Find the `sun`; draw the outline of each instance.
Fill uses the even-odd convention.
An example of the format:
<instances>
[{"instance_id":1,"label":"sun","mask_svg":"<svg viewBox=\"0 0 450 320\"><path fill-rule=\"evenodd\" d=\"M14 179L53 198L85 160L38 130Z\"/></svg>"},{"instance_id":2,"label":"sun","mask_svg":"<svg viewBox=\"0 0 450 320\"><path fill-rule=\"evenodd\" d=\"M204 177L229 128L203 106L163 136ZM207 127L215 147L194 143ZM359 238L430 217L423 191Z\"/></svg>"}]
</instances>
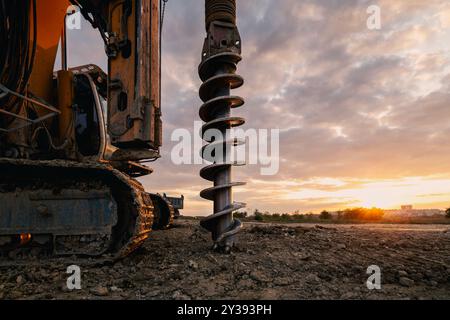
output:
<instances>
[{"instance_id":1,"label":"sun","mask_svg":"<svg viewBox=\"0 0 450 320\"><path fill-rule=\"evenodd\" d=\"M354 192L357 194L353 197L359 201L361 207L372 208L376 207L377 208L389 209L392 208L397 207L407 201L399 196L389 188L381 190L377 189L367 188L369 189L364 189Z\"/></svg>"}]
</instances>

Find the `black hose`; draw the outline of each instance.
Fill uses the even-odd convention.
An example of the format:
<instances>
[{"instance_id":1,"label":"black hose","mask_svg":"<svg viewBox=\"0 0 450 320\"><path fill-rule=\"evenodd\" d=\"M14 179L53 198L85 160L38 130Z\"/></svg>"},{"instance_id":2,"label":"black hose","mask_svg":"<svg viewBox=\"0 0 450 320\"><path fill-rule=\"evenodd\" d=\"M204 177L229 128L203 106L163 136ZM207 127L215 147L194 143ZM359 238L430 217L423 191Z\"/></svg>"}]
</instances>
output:
<instances>
[{"instance_id":1,"label":"black hose","mask_svg":"<svg viewBox=\"0 0 450 320\"><path fill-rule=\"evenodd\" d=\"M19 1L0 0L0 49L0 79L0 83L9 89L18 93L24 95L32 73L37 46L37 17L36 0ZM8 95L0 99L0 108L15 113L19 113L20 109L20 104L18 98L14 96ZM15 118L10 118L1 122L2 127L10 125ZM31 30L30 15L31 11L33 18L33 31L32 39L30 39ZM32 42L33 47L29 48Z\"/></svg>"}]
</instances>

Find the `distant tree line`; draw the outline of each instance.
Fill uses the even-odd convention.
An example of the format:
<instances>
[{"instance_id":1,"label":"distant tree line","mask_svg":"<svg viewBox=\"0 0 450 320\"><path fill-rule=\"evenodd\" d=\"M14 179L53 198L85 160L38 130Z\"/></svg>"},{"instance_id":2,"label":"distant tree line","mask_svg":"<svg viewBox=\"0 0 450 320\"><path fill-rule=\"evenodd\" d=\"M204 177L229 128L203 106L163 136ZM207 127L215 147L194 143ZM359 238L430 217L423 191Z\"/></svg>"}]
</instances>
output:
<instances>
[{"instance_id":1,"label":"distant tree line","mask_svg":"<svg viewBox=\"0 0 450 320\"><path fill-rule=\"evenodd\" d=\"M341 214L341 218L342 218L346 220L352 220L373 221L377 221L382 219L384 215L384 211L382 209L376 208L369 208L371 209L363 208L355 208L351 209L347 209L341 212L338 212L338 219L339 217L339 213Z\"/></svg>"},{"instance_id":2,"label":"distant tree line","mask_svg":"<svg viewBox=\"0 0 450 320\"><path fill-rule=\"evenodd\" d=\"M378 221L382 219L384 215L384 210L377 208L351 208L349 209L341 210L334 213L324 210L320 214L308 213L300 213L298 210L293 213L278 213L262 212L257 209L250 215L245 211L235 212L234 217L241 219L251 219L257 221L309 221L319 220L328 221ZM450 208L448 211L450 217Z\"/></svg>"}]
</instances>

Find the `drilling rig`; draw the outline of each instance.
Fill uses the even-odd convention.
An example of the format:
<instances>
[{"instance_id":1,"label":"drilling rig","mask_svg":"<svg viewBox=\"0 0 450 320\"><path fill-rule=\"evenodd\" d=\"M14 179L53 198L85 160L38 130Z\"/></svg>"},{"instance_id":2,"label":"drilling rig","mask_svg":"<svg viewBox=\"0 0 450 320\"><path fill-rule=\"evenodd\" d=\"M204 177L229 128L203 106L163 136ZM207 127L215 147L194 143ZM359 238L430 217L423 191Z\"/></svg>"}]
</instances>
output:
<instances>
[{"instance_id":1,"label":"drilling rig","mask_svg":"<svg viewBox=\"0 0 450 320\"><path fill-rule=\"evenodd\" d=\"M161 47L162 7L166 0L0 0L0 258L13 260L30 256L77 256L122 258L137 248L149 237L152 230L165 228L171 224L175 211L168 198L155 193L147 193L136 179L150 174L154 171L144 164L159 159L162 142L161 99ZM203 129L215 128L223 131L243 123L243 119L230 117L230 109L243 105L243 98L230 96L230 89L239 87L244 81L234 73L240 58L241 41L236 26L236 0L206 0L206 37L199 73L203 82L199 97L206 103L200 108L200 116L206 123ZM231 183L231 163L220 160L202 170L201 176L215 183L215 187L201 192L203 197L214 201L214 214L202 221L202 225L213 233L214 247L228 252L235 243L235 235L242 224L232 218L232 212L243 205L232 203L231 188L239 183ZM107 72L92 64L69 68L67 58L66 18L78 12L101 34L108 60ZM61 69L54 70L59 47L61 54ZM225 146L229 145L228 141L207 141Z\"/></svg>"}]
</instances>

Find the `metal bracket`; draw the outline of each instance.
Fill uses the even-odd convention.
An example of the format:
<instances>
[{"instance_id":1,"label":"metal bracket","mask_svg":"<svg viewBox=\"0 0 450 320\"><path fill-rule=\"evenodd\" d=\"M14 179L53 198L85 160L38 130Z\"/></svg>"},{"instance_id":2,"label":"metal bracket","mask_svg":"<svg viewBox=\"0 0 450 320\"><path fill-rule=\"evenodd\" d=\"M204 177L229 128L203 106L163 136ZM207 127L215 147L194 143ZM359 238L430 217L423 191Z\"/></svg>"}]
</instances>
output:
<instances>
[{"instance_id":1,"label":"metal bracket","mask_svg":"<svg viewBox=\"0 0 450 320\"><path fill-rule=\"evenodd\" d=\"M202 60L206 59L217 54L225 52L230 52L234 53L241 54L242 41L238 30L237 26L230 23L218 21L213 21L210 25L207 37L204 42L202 54Z\"/></svg>"}]
</instances>

